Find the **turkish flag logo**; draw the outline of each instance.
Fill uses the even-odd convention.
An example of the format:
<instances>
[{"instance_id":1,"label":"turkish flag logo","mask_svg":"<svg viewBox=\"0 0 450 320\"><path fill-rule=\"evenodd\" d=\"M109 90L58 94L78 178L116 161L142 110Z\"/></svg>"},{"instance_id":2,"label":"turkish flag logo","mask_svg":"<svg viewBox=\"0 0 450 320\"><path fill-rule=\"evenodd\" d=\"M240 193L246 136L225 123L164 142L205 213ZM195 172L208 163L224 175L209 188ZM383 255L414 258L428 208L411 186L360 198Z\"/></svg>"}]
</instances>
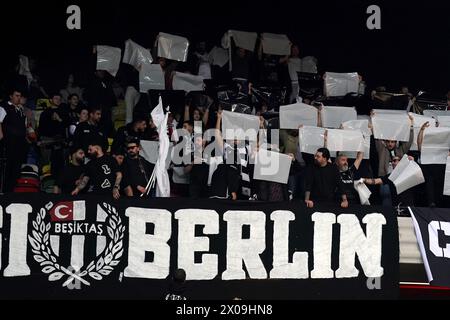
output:
<instances>
[{"instance_id":1,"label":"turkish flag logo","mask_svg":"<svg viewBox=\"0 0 450 320\"><path fill-rule=\"evenodd\" d=\"M52 208L50 212L51 220L53 222L62 222L73 221L73 202L61 202L59 203L58 203Z\"/></svg>"}]
</instances>

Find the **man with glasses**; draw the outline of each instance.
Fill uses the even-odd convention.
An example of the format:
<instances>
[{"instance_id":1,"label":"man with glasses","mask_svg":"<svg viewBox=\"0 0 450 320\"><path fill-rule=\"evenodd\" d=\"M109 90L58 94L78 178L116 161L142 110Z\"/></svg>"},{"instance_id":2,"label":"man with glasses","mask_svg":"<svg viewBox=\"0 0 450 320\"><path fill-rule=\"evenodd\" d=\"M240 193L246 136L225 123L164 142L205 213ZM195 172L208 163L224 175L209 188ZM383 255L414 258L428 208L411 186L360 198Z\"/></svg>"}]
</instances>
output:
<instances>
[{"instance_id":1,"label":"man with glasses","mask_svg":"<svg viewBox=\"0 0 450 320\"><path fill-rule=\"evenodd\" d=\"M126 144L127 154L122 166L124 192L127 197L141 197L142 195L146 196L147 194L146 188L152 174L154 167L155 166L139 155L141 148L139 140L134 138L128 139ZM149 194L152 198L154 195L154 190L150 190Z\"/></svg>"}]
</instances>

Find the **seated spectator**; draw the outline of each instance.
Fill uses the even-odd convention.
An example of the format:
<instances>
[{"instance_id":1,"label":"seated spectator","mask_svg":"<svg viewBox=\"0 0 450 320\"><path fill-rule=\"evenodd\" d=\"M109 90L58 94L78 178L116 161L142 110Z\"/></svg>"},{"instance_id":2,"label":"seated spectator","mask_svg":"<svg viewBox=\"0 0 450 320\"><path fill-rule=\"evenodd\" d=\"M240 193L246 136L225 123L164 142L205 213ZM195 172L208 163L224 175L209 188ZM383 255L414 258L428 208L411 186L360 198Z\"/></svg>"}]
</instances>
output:
<instances>
[{"instance_id":1,"label":"seated spectator","mask_svg":"<svg viewBox=\"0 0 450 320\"><path fill-rule=\"evenodd\" d=\"M81 183L81 179L84 172L85 152L80 148L75 147L70 149L70 162L59 175L57 178L55 187L54 188L54 194L63 194L70 195L75 188Z\"/></svg>"},{"instance_id":2,"label":"seated spectator","mask_svg":"<svg viewBox=\"0 0 450 320\"><path fill-rule=\"evenodd\" d=\"M324 202L331 203L335 202L336 196L337 194L341 199L340 203L342 208L348 208L348 200L343 188L341 178L337 167L330 162L330 153L328 149L324 148L320 148L316 153L314 166L310 167L306 176L305 201L308 208L313 208L318 203Z\"/></svg>"},{"instance_id":3,"label":"seated spectator","mask_svg":"<svg viewBox=\"0 0 450 320\"><path fill-rule=\"evenodd\" d=\"M122 184L124 187L125 196L130 197L141 197L141 194L145 196L147 192L146 188L154 170L154 165L149 162L139 155L141 148L139 140L134 138L129 138L126 143L127 155L122 165L123 179ZM155 194L150 191L151 196Z\"/></svg>"},{"instance_id":4,"label":"seated spectator","mask_svg":"<svg viewBox=\"0 0 450 320\"><path fill-rule=\"evenodd\" d=\"M86 166L85 174L80 182L72 192L73 196L78 195L90 182L90 193L94 195L112 195L116 200L120 198L120 186L122 178L122 174L119 170L118 164L114 158L105 154L102 145L104 140L97 138L96 141L91 141L88 148L89 152L89 156L91 160Z\"/></svg>"}]
</instances>

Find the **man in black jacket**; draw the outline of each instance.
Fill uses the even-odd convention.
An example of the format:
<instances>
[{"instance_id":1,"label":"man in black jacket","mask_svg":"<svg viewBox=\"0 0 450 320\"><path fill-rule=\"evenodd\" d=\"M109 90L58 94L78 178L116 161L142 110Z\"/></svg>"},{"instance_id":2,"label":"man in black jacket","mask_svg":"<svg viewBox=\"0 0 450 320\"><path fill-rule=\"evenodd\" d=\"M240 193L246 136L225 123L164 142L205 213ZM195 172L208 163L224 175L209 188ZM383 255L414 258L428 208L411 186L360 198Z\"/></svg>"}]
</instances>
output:
<instances>
[{"instance_id":1,"label":"man in black jacket","mask_svg":"<svg viewBox=\"0 0 450 320\"><path fill-rule=\"evenodd\" d=\"M81 147L87 155L88 149L90 142L100 139L98 138L103 139L102 146L106 151L108 143L107 139L103 131L102 132L99 126L99 123L102 117L101 108L97 107L91 107L89 113L89 121L80 123L77 127L74 134L74 146Z\"/></svg>"},{"instance_id":2,"label":"man in black jacket","mask_svg":"<svg viewBox=\"0 0 450 320\"><path fill-rule=\"evenodd\" d=\"M334 165L330 163L330 154L329 150L325 148L321 148L316 152L314 165L307 170L306 183L305 202L308 208L313 208L316 202L326 202L331 203L335 201L336 192L341 198L341 207L347 209L348 205L347 197L344 191L338 168Z\"/></svg>"},{"instance_id":3,"label":"man in black jacket","mask_svg":"<svg viewBox=\"0 0 450 320\"><path fill-rule=\"evenodd\" d=\"M118 129L111 147L111 153L114 155L120 152L124 152L126 147L127 139L135 138L139 140L144 139L144 135L147 128L147 120L143 117L135 117L132 123L130 123Z\"/></svg>"},{"instance_id":4,"label":"man in black jacket","mask_svg":"<svg viewBox=\"0 0 450 320\"><path fill-rule=\"evenodd\" d=\"M28 150L28 143L26 139L26 117L23 108L20 104L22 94L19 89L14 89L10 91L10 99L3 107L6 112L2 125L3 136L6 160L5 181L4 192L12 192L15 186L16 181L20 174L21 165L25 163Z\"/></svg>"}]
</instances>

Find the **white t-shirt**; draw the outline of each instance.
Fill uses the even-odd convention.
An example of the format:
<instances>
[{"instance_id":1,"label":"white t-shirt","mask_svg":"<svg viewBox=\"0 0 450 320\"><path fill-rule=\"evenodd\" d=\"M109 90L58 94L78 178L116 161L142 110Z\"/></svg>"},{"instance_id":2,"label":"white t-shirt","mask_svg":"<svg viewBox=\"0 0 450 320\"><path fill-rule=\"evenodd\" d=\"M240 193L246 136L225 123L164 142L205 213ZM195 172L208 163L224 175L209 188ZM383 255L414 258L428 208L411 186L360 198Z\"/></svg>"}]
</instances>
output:
<instances>
[{"instance_id":1,"label":"white t-shirt","mask_svg":"<svg viewBox=\"0 0 450 320\"><path fill-rule=\"evenodd\" d=\"M6 116L6 112L4 108L2 107L0 107L0 123L4 123L3 122Z\"/></svg>"},{"instance_id":2,"label":"white t-shirt","mask_svg":"<svg viewBox=\"0 0 450 320\"><path fill-rule=\"evenodd\" d=\"M300 72L301 70L301 59L299 58L294 58L289 58L288 63L288 69L291 81L296 82L298 82L298 77L297 72Z\"/></svg>"}]
</instances>

